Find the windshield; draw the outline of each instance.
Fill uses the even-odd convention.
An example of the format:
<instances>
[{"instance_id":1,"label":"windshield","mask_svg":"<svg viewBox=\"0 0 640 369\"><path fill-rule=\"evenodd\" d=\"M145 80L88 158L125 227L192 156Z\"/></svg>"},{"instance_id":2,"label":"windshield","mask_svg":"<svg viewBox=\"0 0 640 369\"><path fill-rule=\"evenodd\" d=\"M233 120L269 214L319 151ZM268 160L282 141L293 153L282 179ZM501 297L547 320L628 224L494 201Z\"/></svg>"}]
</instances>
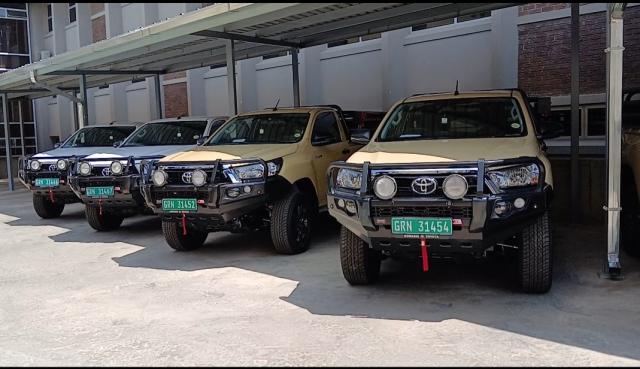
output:
<instances>
[{"instance_id":1,"label":"windshield","mask_svg":"<svg viewBox=\"0 0 640 369\"><path fill-rule=\"evenodd\" d=\"M112 127L89 127L79 130L66 141L63 146L65 148L80 147L112 146L114 142L123 140L133 132L135 128L134 126L114 126Z\"/></svg>"},{"instance_id":2,"label":"windshield","mask_svg":"<svg viewBox=\"0 0 640 369\"><path fill-rule=\"evenodd\" d=\"M207 121L177 121L175 122L162 122L146 124L138 130L125 142L123 146L147 146L170 145L195 145L198 139L204 135L207 124Z\"/></svg>"},{"instance_id":3,"label":"windshield","mask_svg":"<svg viewBox=\"0 0 640 369\"><path fill-rule=\"evenodd\" d=\"M378 141L393 141L439 139L513 137L526 135L525 123L521 111L516 100L512 98L474 98L472 99L450 99L405 103L398 106L385 123L379 135Z\"/></svg>"},{"instance_id":4,"label":"windshield","mask_svg":"<svg viewBox=\"0 0 640 369\"><path fill-rule=\"evenodd\" d=\"M280 114L264 114L248 116L241 116L232 119L223 126L212 138L206 145L240 144L260 144L283 143L294 143L300 141L303 136L307 126L309 118L309 113L284 113Z\"/></svg>"}]
</instances>

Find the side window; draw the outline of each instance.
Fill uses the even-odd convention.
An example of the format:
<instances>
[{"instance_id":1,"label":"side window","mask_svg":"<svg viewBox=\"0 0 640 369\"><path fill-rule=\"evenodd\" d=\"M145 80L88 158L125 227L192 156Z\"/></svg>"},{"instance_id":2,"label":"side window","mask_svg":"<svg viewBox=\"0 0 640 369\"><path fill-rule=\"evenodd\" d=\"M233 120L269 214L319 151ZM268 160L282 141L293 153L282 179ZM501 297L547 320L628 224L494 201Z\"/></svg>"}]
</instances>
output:
<instances>
[{"instance_id":1,"label":"side window","mask_svg":"<svg viewBox=\"0 0 640 369\"><path fill-rule=\"evenodd\" d=\"M318 115L316 119L312 135L312 144L317 145L325 145L333 143L340 142L341 140L340 130L335 115L331 112L325 112Z\"/></svg>"}]
</instances>

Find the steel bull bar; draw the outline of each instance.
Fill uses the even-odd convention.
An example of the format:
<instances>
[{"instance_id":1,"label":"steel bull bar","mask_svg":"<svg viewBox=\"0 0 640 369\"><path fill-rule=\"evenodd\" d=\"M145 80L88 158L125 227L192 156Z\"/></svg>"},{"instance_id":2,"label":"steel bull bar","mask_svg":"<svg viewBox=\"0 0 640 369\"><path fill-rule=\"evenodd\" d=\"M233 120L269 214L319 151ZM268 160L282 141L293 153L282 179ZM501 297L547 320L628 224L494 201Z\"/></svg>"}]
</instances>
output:
<instances>
[{"instance_id":1,"label":"steel bull bar","mask_svg":"<svg viewBox=\"0 0 640 369\"><path fill-rule=\"evenodd\" d=\"M23 185L28 189L38 195L48 196L51 202L61 201L66 204L69 203L79 202L80 200L72 190L69 185L68 180L68 174L71 162L77 160L78 156L58 156L42 158L35 158L32 160L37 160L41 162L41 169L37 171L31 170L29 164L32 159L33 155L21 156L18 160L18 178ZM59 179L58 186L54 187L50 186L46 187L36 186L36 178L55 178ZM64 170L57 169L57 162L62 159L67 161L67 168Z\"/></svg>"}]
</instances>

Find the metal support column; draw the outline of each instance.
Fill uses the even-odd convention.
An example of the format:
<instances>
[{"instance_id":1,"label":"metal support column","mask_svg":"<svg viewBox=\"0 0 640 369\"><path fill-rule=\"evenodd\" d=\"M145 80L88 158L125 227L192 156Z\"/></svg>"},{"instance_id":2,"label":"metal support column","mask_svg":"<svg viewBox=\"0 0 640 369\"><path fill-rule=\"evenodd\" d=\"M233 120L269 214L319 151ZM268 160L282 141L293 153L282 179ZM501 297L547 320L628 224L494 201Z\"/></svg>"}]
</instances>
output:
<instances>
[{"instance_id":1,"label":"metal support column","mask_svg":"<svg viewBox=\"0 0 640 369\"><path fill-rule=\"evenodd\" d=\"M7 93L2 94L3 108L4 129L5 137L6 166L7 173L8 187L9 191L14 191L14 186L13 175L11 157L12 157L11 153L10 134L8 114L8 97Z\"/></svg>"},{"instance_id":2,"label":"metal support column","mask_svg":"<svg viewBox=\"0 0 640 369\"><path fill-rule=\"evenodd\" d=\"M234 40L226 40L226 49L225 51L226 55L227 77L228 90L229 106L229 114L230 116L234 115L238 113L236 82L235 74L236 74L235 62L234 47Z\"/></svg>"},{"instance_id":3,"label":"metal support column","mask_svg":"<svg viewBox=\"0 0 640 369\"><path fill-rule=\"evenodd\" d=\"M78 130L80 127L79 121L79 117L78 110L81 105L76 102L73 102L73 110L74 128L74 132ZM77 96L78 93L74 90L73 92L74 96Z\"/></svg>"},{"instance_id":4,"label":"metal support column","mask_svg":"<svg viewBox=\"0 0 640 369\"><path fill-rule=\"evenodd\" d=\"M20 133L21 151L21 155L24 156L26 151L25 148L24 127L23 107L23 103L22 99L18 99L18 107L19 123Z\"/></svg>"},{"instance_id":5,"label":"metal support column","mask_svg":"<svg viewBox=\"0 0 640 369\"><path fill-rule=\"evenodd\" d=\"M608 24L607 31L607 71L607 204L604 208L607 212L607 258L604 272L604 276L611 279L618 279L622 278L619 257L620 205L621 151L622 133L622 107L623 39L623 11L626 3L607 4L607 20Z\"/></svg>"},{"instance_id":6,"label":"metal support column","mask_svg":"<svg viewBox=\"0 0 640 369\"><path fill-rule=\"evenodd\" d=\"M163 107L162 102L161 87L160 76L161 75L158 74L154 75L154 80L156 96L156 103L157 115L158 119L164 118L163 117Z\"/></svg>"},{"instance_id":7,"label":"metal support column","mask_svg":"<svg viewBox=\"0 0 640 369\"><path fill-rule=\"evenodd\" d=\"M579 182L579 135L580 131L579 110L579 9L579 3L572 3L571 6L571 144L570 148L571 166L571 223L575 224L579 222L580 209Z\"/></svg>"},{"instance_id":8,"label":"metal support column","mask_svg":"<svg viewBox=\"0 0 640 369\"><path fill-rule=\"evenodd\" d=\"M83 74L80 77L80 92L82 103L82 118L79 129L88 125L88 110L87 95L86 80L86 76L87 75Z\"/></svg>"},{"instance_id":9,"label":"metal support column","mask_svg":"<svg viewBox=\"0 0 640 369\"><path fill-rule=\"evenodd\" d=\"M298 56L299 48L291 48L292 62L292 67L293 95L293 99L294 107L300 107L300 100L299 77L299 65Z\"/></svg>"}]
</instances>

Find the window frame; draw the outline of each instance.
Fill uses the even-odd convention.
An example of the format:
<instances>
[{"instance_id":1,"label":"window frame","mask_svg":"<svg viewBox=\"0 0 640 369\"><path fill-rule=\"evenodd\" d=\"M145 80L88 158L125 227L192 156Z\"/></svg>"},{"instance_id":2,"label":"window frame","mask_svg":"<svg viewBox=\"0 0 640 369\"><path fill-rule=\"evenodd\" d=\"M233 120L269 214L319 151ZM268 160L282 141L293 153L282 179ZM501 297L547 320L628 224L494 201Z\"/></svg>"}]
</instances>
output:
<instances>
[{"instance_id":1,"label":"window frame","mask_svg":"<svg viewBox=\"0 0 640 369\"><path fill-rule=\"evenodd\" d=\"M54 32L53 31L53 14L52 3L47 3L46 8L47 6L47 25L48 33Z\"/></svg>"},{"instance_id":2,"label":"window frame","mask_svg":"<svg viewBox=\"0 0 640 369\"><path fill-rule=\"evenodd\" d=\"M72 24L77 22L77 4L79 3L67 3L68 5L68 15L69 23L67 24ZM72 11L75 19L72 22L71 17Z\"/></svg>"}]
</instances>

